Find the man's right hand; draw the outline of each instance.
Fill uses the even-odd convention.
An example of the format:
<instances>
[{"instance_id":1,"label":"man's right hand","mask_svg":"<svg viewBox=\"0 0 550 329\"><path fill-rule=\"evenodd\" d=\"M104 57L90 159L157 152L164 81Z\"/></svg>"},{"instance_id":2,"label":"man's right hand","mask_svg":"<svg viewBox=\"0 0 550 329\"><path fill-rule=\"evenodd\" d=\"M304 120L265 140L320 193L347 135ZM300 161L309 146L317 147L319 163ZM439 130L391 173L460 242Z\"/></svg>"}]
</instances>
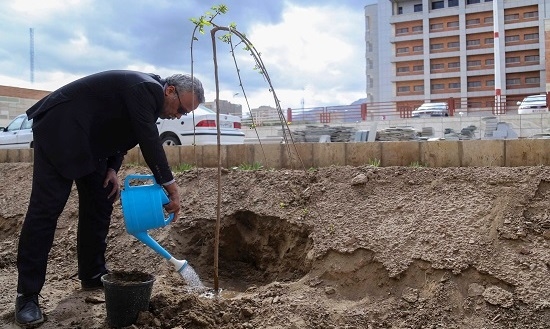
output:
<instances>
[{"instance_id":1,"label":"man's right hand","mask_svg":"<svg viewBox=\"0 0 550 329\"><path fill-rule=\"evenodd\" d=\"M178 219L179 217L179 213L181 205L180 204L180 199L179 190L178 186L176 182L174 182L168 185L163 185L168 194L169 202L168 204L164 205L164 209L170 214L174 213L174 221Z\"/></svg>"}]
</instances>

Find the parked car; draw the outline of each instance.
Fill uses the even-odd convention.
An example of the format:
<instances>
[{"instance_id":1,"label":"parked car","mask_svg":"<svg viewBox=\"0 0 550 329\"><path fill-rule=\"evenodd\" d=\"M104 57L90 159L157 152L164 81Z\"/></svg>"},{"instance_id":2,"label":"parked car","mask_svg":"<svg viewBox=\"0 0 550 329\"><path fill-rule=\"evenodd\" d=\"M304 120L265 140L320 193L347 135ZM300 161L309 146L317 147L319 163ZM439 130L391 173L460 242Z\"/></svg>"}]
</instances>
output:
<instances>
[{"instance_id":1,"label":"parked car","mask_svg":"<svg viewBox=\"0 0 550 329\"><path fill-rule=\"evenodd\" d=\"M191 113L178 119L157 119L157 126L163 145L213 145L217 143L216 113L202 104ZM233 115L220 114L220 144L224 145L231 144L244 144L245 133L241 131L241 117Z\"/></svg>"},{"instance_id":2,"label":"parked car","mask_svg":"<svg viewBox=\"0 0 550 329\"><path fill-rule=\"evenodd\" d=\"M445 117L449 116L448 106L447 103L440 102L438 103L425 103L416 109L412 111L412 118L419 117Z\"/></svg>"},{"instance_id":3,"label":"parked car","mask_svg":"<svg viewBox=\"0 0 550 329\"><path fill-rule=\"evenodd\" d=\"M26 113L16 116L6 127L0 127L0 149L33 148L33 143L32 120L28 120Z\"/></svg>"},{"instance_id":4,"label":"parked car","mask_svg":"<svg viewBox=\"0 0 550 329\"><path fill-rule=\"evenodd\" d=\"M546 95L543 94L539 95L533 95L525 97L522 101L518 101L516 105L519 105L518 114L522 114L541 113L548 112L548 108L546 100Z\"/></svg>"}]
</instances>

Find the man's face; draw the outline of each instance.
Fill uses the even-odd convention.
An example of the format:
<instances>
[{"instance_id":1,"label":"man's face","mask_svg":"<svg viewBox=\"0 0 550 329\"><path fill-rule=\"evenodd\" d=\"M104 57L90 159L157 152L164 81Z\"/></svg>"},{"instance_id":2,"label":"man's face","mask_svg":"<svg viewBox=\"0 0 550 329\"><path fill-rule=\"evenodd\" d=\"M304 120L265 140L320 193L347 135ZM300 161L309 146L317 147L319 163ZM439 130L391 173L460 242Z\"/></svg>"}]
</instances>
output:
<instances>
[{"instance_id":1,"label":"man's face","mask_svg":"<svg viewBox=\"0 0 550 329\"><path fill-rule=\"evenodd\" d=\"M192 92L178 92L174 86L168 86L165 90L165 101L163 110L159 116L162 119L177 119L181 118L181 116L191 112L197 108L199 104L198 100Z\"/></svg>"}]
</instances>

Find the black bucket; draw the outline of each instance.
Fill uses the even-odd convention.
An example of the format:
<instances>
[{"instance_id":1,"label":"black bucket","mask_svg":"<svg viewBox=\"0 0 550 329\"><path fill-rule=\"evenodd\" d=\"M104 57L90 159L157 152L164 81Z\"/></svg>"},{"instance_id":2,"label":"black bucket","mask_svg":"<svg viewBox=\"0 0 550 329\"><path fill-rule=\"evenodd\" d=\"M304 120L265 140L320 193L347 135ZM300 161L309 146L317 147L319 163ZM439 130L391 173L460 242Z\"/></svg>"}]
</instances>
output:
<instances>
[{"instance_id":1,"label":"black bucket","mask_svg":"<svg viewBox=\"0 0 550 329\"><path fill-rule=\"evenodd\" d=\"M152 288L154 280L153 275L136 271L128 272L120 271L106 274L101 277L105 289L105 297L108 325L116 328L129 326L135 323L138 317L140 311L148 311Z\"/></svg>"}]
</instances>

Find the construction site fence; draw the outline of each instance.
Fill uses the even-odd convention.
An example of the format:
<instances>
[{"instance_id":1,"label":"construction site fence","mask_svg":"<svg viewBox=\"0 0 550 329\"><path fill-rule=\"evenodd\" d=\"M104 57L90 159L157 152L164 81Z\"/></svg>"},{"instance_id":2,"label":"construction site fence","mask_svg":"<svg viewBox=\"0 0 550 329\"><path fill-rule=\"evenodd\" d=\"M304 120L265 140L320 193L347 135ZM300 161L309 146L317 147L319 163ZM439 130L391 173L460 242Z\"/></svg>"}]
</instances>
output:
<instances>
[{"instance_id":1,"label":"construction site fence","mask_svg":"<svg viewBox=\"0 0 550 329\"><path fill-rule=\"evenodd\" d=\"M294 124L335 124L356 123L368 121L380 121L412 118L412 111L422 104L422 102L416 102L408 104L404 103L388 102L371 102L362 104L303 108L289 108L279 113L274 109L270 111L253 112L251 118L243 119L243 127L248 126L262 126L277 125L281 123L281 116L287 123ZM499 102L486 102L484 107L480 106L471 107L464 100L457 98L452 98L437 100L437 102L446 102L449 107L449 117L478 117L516 115L518 107L517 102L522 100L522 97L509 97Z\"/></svg>"}]
</instances>

